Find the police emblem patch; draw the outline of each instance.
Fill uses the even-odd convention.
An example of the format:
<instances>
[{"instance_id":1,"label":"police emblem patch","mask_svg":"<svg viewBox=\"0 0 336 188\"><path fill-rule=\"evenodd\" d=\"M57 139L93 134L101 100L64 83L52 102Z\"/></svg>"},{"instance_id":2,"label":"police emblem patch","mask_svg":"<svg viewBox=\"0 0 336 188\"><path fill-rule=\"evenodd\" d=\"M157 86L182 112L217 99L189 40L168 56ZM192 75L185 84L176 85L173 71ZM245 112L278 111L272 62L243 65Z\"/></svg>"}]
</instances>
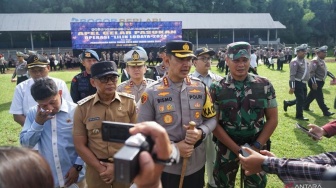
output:
<instances>
[{"instance_id":1,"label":"police emblem patch","mask_svg":"<svg viewBox=\"0 0 336 188\"><path fill-rule=\"evenodd\" d=\"M141 97L141 104L147 103L146 102L148 99L148 94L145 92L144 92Z\"/></svg>"},{"instance_id":2,"label":"police emblem patch","mask_svg":"<svg viewBox=\"0 0 336 188\"><path fill-rule=\"evenodd\" d=\"M172 104L168 104L167 106L167 110L171 111L172 109L173 111L174 107Z\"/></svg>"},{"instance_id":3,"label":"police emblem patch","mask_svg":"<svg viewBox=\"0 0 336 188\"><path fill-rule=\"evenodd\" d=\"M164 111L164 106L162 105L159 106L159 111L162 112Z\"/></svg>"},{"instance_id":4,"label":"police emblem patch","mask_svg":"<svg viewBox=\"0 0 336 188\"><path fill-rule=\"evenodd\" d=\"M198 112L195 112L194 117L197 119L201 118L200 117L200 112L196 111Z\"/></svg>"},{"instance_id":5,"label":"police emblem patch","mask_svg":"<svg viewBox=\"0 0 336 188\"><path fill-rule=\"evenodd\" d=\"M88 57L86 58L91 57L91 53L89 52L85 52L85 57Z\"/></svg>"},{"instance_id":6,"label":"police emblem patch","mask_svg":"<svg viewBox=\"0 0 336 188\"><path fill-rule=\"evenodd\" d=\"M132 58L134 62L135 61L139 60L140 56L138 52L136 51L135 50L132 54Z\"/></svg>"},{"instance_id":7,"label":"police emblem patch","mask_svg":"<svg viewBox=\"0 0 336 188\"><path fill-rule=\"evenodd\" d=\"M164 116L163 119L164 123L169 124L171 124L173 121L173 116L170 114L168 114Z\"/></svg>"},{"instance_id":8,"label":"police emblem patch","mask_svg":"<svg viewBox=\"0 0 336 188\"><path fill-rule=\"evenodd\" d=\"M186 43L182 46L183 50L189 50L189 45Z\"/></svg>"},{"instance_id":9,"label":"police emblem patch","mask_svg":"<svg viewBox=\"0 0 336 188\"><path fill-rule=\"evenodd\" d=\"M194 106L195 107L199 108L201 106L200 103L196 102Z\"/></svg>"}]
</instances>

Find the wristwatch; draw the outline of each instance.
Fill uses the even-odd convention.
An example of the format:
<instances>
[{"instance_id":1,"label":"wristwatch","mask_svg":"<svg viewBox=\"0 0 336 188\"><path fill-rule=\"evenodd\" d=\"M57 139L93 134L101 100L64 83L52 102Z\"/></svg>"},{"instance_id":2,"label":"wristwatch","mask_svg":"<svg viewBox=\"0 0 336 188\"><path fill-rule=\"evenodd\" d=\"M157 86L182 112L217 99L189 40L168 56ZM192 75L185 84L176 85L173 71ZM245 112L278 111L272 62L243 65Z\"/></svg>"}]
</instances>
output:
<instances>
[{"instance_id":1,"label":"wristwatch","mask_svg":"<svg viewBox=\"0 0 336 188\"><path fill-rule=\"evenodd\" d=\"M206 133L200 128L196 128L200 130L201 130L202 134L201 136L201 140L204 140L206 136Z\"/></svg>"},{"instance_id":2,"label":"wristwatch","mask_svg":"<svg viewBox=\"0 0 336 188\"><path fill-rule=\"evenodd\" d=\"M253 141L253 146L258 149L261 150L262 148L262 146L260 142L256 141L254 143Z\"/></svg>"},{"instance_id":3,"label":"wristwatch","mask_svg":"<svg viewBox=\"0 0 336 188\"><path fill-rule=\"evenodd\" d=\"M179 163L180 157L179 149L177 147L174 143L170 144L172 145L172 152L169 158L170 159L165 160L159 159L158 160L157 155L153 155L153 158L156 163L162 164L167 166L171 166L171 165Z\"/></svg>"},{"instance_id":4,"label":"wristwatch","mask_svg":"<svg viewBox=\"0 0 336 188\"><path fill-rule=\"evenodd\" d=\"M83 166L82 165L74 164L73 166L76 170L76 171L80 172L82 170Z\"/></svg>"}]
</instances>

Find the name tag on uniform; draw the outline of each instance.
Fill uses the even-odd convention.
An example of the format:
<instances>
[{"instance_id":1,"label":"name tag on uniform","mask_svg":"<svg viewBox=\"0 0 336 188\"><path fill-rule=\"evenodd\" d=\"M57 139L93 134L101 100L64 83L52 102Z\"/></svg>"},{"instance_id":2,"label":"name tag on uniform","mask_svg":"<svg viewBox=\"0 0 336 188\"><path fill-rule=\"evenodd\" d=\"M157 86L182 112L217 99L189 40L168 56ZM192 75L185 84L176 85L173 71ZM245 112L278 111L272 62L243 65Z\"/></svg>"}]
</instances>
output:
<instances>
[{"instance_id":1,"label":"name tag on uniform","mask_svg":"<svg viewBox=\"0 0 336 188\"><path fill-rule=\"evenodd\" d=\"M94 118L89 118L88 120L89 122L94 121L96 121L100 119L100 117L92 117Z\"/></svg>"}]
</instances>

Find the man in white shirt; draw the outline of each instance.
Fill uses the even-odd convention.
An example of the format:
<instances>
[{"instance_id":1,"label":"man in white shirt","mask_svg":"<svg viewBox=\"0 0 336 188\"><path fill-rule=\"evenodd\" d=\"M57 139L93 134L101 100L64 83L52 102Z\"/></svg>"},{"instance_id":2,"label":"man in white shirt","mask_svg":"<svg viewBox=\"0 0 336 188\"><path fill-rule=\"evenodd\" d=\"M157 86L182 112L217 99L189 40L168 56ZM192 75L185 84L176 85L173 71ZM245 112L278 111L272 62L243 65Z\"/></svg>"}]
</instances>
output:
<instances>
[{"instance_id":1,"label":"man in white shirt","mask_svg":"<svg viewBox=\"0 0 336 188\"><path fill-rule=\"evenodd\" d=\"M215 52L206 48L198 48L194 53L196 57L193 61L193 63L196 69L195 70L191 75L192 76L198 78L209 88L212 82L217 81L219 81L223 78L220 76L215 74L210 71L211 68L212 58L215 54ZM213 136L211 132L204 141L205 142L206 152L206 163L208 179L208 187L217 187L213 178L213 168L216 157L215 143L213 141Z\"/></svg>"},{"instance_id":2,"label":"man in white shirt","mask_svg":"<svg viewBox=\"0 0 336 188\"><path fill-rule=\"evenodd\" d=\"M37 104L31 95L30 89L35 80L39 78L48 77L48 75L50 68L48 60L45 57L38 54L34 54L29 56L27 61L28 71L31 78L22 82L18 85L17 85L15 89L13 98L9 113L13 114L14 121L23 126L29 109ZM69 91L64 81L59 79L49 77L53 79L62 95L67 101L72 101Z\"/></svg>"},{"instance_id":3,"label":"man in white shirt","mask_svg":"<svg viewBox=\"0 0 336 188\"><path fill-rule=\"evenodd\" d=\"M250 66L248 72L252 72L253 74L258 75L257 72L257 57L255 53L255 51L253 48L251 51L250 62Z\"/></svg>"}]
</instances>

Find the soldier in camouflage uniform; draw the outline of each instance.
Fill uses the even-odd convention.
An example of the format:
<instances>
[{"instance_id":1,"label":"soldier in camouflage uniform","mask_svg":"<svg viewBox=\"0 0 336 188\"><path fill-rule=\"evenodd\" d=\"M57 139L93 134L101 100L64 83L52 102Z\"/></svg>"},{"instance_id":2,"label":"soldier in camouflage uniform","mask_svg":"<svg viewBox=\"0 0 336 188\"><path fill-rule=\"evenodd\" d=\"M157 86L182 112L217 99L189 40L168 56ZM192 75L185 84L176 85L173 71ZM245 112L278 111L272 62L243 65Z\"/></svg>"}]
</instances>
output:
<instances>
[{"instance_id":1,"label":"soldier in camouflage uniform","mask_svg":"<svg viewBox=\"0 0 336 188\"><path fill-rule=\"evenodd\" d=\"M138 104L138 122L149 121L155 121L164 127L167 131L170 141L174 143L179 149L181 157L189 158L186 169L183 183L183 187L188 188L203 188L204 184L205 160L205 148L203 140L212 132L216 125L215 112L214 107L207 88L198 78L188 76L192 64L191 60L194 56L192 49L192 44L188 41L171 41L166 44L167 55L164 61L169 68L167 74L162 78L147 87ZM163 188L177 188L179 185L182 167L182 162L175 165L165 167L161 177ZM189 121L194 121L196 125L195 129L186 130L189 126Z\"/></svg>"},{"instance_id":2,"label":"soldier in camouflage uniform","mask_svg":"<svg viewBox=\"0 0 336 188\"><path fill-rule=\"evenodd\" d=\"M304 106L304 110L309 110L310 103L315 99L323 113L324 116L330 116L334 114L333 112L329 112L329 109L324 102L323 91L322 89L325 83L325 80L327 76L331 77L335 82L336 80L335 76L332 73L327 70L326 64L324 60L326 56L328 47L326 46L322 46L316 50L317 56L313 58L310 64L310 74L311 78L309 79L308 84L310 91L306 99Z\"/></svg>"},{"instance_id":3,"label":"soldier in camouflage uniform","mask_svg":"<svg viewBox=\"0 0 336 188\"><path fill-rule=\"evenodd\" d=\"M215 53L215 52L206 48L198 48L195 52L196 58L194 58L193 63L196 69L195 70L191 75L192 76L197 78L201 80L209 88L212 83L216 81L220 81L222 78L221 76L217 75L210 71L211 67L211 60L213 55L214 57ZM206 154L206 158L207 162L206 163L208 179L208 187L216 187L216 185L214 181L212 173L215 160L216 154L215 146L213 140L213 133L209 134L205 140Z\"/></svg>"},{"instance_id":4,"label":"soldier in camouflage uniform","mask_svg":"<svg viewBox=\"0 0 336 188\"><path fill-rule=\"evenodd\" d=\"M126 62L126 69L130 77L130 79L123 82L119 85L118 84L117 91L120 92L125 92L129 94L131 94L135 96L135 101L138 102L142 94L148 85L155 81L154 80L147 78L144 77L147 68L146 66L146 62L148 58L146 52L146 51L139 49L134 49L127 52L124 56L124 62Z\"/></svg>"},{"instance_id":5,"label":"soldier in camouflage uniform","mask_svg":"<svg viewBox=\"0 0 336 188\"><path fill-rule=\"evenodd\" d=\"M248 73L250 61L250 44L245 42L238 42L227 45L228 50L226 60L231 72L219 82L213 83L210 88L210 92L216 108L218 123L213 133L217 140L218 151L214 169L214 177L218 187L234 187L236 175L239 167L239 161L238 157L241 146L247 143L255 150L258 151L261 149L270 148L270 143L269 139L276 127L278 122L278 112L275 91L272 85L268 79ZM265 187L267 180L265 174L260 174L249 176L243 176L245 187Z\"/></svg>"},{"instance_id":6,"label":"soldier in camouflage uniform","mask_svg":"<svg viewBox=\"0 0 336 188\"><path fill-rule=\"evenodd\" d=\"M91 66L99 61L99 57L98 55L95 51L91 50L86 50L79 56L81 61L86 70L76 75L72 80L70 90L71 96L73 100L74 103L76 103L80 100L90 95L92 95L96 93L96 88L92 86L90 82L91 74Z\"/></svg>"}]
</instances>

